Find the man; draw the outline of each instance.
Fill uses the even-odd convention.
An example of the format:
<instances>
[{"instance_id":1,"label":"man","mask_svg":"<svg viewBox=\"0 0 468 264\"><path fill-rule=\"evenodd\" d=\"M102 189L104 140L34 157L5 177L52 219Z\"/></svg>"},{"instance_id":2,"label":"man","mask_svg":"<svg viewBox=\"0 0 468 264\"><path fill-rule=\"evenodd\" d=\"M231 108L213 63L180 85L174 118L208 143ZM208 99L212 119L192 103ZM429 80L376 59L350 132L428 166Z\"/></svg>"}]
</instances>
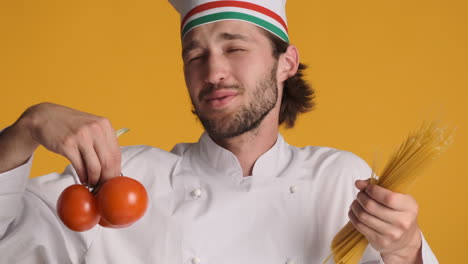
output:
<instances>
[{"instance_id":1,"label":"man","mask_svg":"<svg viewBox=\"0 0 468 264\"><path fill-rule=\"evenodd\" d=\"M438 263L417 226L417 204L411 196L395 193L364 181L372 172L364 162L350 153L328 148L314 147L298 148L288 145L278 133L279 124L293 126L297 114L311 109L313 92L301 79L298 50L289 43L283 1L213 1L207 0L191 1L175 0L171 2L182 15L182 40L185 81L196 113L206 131L196 144L177 144L171 153L147 146L124 147L120 150L111 125L107 119L57 105L45 103L31 107L11 126L0 134L0 238L0 254L7 263L321 263L331 252L329 247L333 237L349 219L370 243L361 263ZM122 173L140 181L148 189L150 205L144 217L128 228L114 229L97 226L86 232L78 233L67 229L56 216L55 204L61 191L78 180L93 187ZM63 172L28 180L32 154L39 145L68 158L72 165Z\"/></svg>"}]
</instances>

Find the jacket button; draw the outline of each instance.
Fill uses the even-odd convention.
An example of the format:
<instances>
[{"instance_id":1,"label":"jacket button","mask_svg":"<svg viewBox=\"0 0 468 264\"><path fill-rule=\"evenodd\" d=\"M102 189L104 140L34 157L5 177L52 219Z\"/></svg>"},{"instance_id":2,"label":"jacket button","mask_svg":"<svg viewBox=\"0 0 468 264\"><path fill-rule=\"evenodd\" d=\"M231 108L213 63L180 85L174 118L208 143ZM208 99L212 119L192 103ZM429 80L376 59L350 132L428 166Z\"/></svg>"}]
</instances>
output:
<instances>
[{"instance_id":1,"label":"jacket button","mask_svg":"<svg viewBox=\"0 0 468 264\"><path fill-rule=\"evenodd\" d=\"M194 189L191 193L191 196L195 198L199 198L201 196L202 192L200 188L196 188L198 189Z\"/></svg>"},{"instance_id":2,"label":"jacket button","mask_svg":"<svg viewBox=\"0 0 468 264\"><path fill-rule=\"evenodd\" d=\"M290 193L294 193L298 191L298 187L294 185L291 185L289 189Z\"/></svg>"},{"instance_id":3,"label":"jacket button","mask_svg":"<svg viewBox=\"0 0 468 264\"><path fill-rule=\"evenodd\" d=\"M193 264L200 264L201 262L201 260L197 257L193 257L191 261L192 263Z\"/></svg>"}]
</instances>

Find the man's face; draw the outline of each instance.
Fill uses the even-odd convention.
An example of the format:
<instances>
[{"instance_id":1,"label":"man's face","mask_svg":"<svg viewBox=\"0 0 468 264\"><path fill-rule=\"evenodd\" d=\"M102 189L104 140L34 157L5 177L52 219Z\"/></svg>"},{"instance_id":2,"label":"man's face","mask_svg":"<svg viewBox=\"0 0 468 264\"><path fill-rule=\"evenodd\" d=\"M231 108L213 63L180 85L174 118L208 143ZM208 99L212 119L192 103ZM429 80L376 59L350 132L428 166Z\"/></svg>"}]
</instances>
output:
<instances>
[{"instance_id":1,"label":"man's face","mask_svg":"<svg viewBox=\"0 0 468 264\"><path fill-rule=\"evenodd\" d=\"M274 108L278 100L277 77L277 61L273 58L271 44L265 35L254 25L241 21L220 21L195 28L183 39L183 54L185 79L195 112L208 133L215 138L228 138L240 135L257 127L268 113Z\"/></svg>"}]
</instances>

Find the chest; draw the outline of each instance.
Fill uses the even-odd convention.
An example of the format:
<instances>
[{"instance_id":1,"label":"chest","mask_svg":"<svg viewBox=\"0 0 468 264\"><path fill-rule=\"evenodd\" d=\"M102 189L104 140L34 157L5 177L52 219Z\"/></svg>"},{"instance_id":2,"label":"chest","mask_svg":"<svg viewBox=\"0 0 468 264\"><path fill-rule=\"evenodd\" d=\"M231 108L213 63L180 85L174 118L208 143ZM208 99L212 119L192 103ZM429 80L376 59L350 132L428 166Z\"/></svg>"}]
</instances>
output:
<instances>
[{"instance_id":1,"label":"chest","mask_svg":"<svg viewBox=\"0 0 468 264\"><path fill-rule=\"evenodd\" d=\"M255 189L247 182L237 188L227 188L201 182L175 189L172 193L154 195L150 209L145 217L132 227L119 230L103 229L88 254L89 263L98 263L95 258L112 259L119 263L253 263L285 263L292 260L296 263L307 263L306 259L322 258L327 252L329 243L324 242L331 236L314 227L321 226L326 230L316 213L322 202L313 195L314 190L312 182L295 180L282 180ZM103 256L101 252L112 252L113 255Z\"/></svg>"}]
</instances>

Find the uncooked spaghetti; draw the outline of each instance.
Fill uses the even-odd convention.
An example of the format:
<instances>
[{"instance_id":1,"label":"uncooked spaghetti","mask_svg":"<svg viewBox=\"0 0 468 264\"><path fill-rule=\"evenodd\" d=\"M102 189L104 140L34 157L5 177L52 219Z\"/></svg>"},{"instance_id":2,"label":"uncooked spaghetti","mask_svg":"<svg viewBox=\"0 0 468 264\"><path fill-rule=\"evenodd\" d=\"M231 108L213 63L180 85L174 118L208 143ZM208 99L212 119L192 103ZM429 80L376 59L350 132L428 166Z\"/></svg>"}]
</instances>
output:
<instances>
[{"instance_id":1,"label":"uncooked spaghetti","mask_svg":"<svg viewBox=\"0 0 468 264\"><path fill-rule=\"evenodd\" d=\"M436 122L427 122L422 125L420 129L410 135L393 155L378 178L377 178L373 172L370 182L395 192L404 193L408 190L418 177L421 170L434 159L442 153L452 141L452 132L438 126ZM336 264L351 264L358 263L362 256L368 244L367 239L359 232L355 228L350 221L337 233L331 244L332 254L325 260L325 264L332 256Z\"/></svg>"}]
</instances>

